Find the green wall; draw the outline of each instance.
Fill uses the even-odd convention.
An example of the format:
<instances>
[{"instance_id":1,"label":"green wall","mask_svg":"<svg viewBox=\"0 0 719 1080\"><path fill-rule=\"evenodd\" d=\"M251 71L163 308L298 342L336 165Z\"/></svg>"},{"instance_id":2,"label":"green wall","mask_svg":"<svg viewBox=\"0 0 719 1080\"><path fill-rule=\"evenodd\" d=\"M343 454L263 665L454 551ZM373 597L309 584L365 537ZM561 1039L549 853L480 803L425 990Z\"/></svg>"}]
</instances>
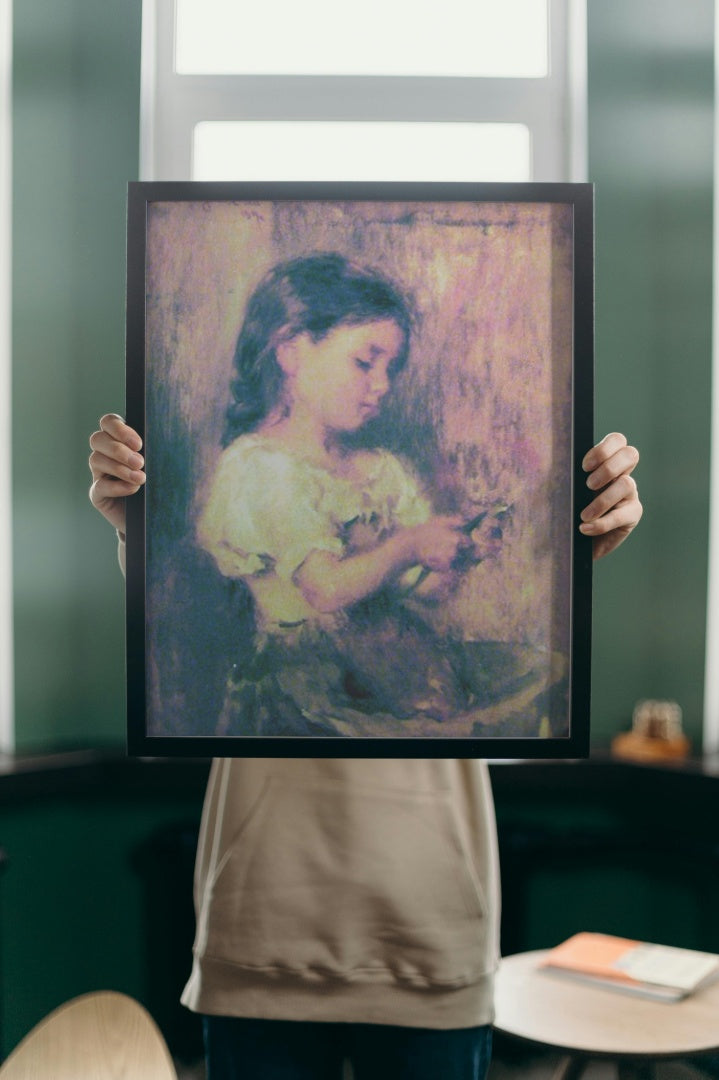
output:
<instances>
[{"instance_id":1,"label":"green wall","mask_svg":"<svg viewBox=\"0 0 719 1080\"><path fill-rule=\"evenodd\" d=\"M643 460L636 474L645 506L644 522L629 544L596 569L593 728L595 742L606 742L617 729L627 725L636 699L670 697L682 704L687 728L699 749L703 698L710 424L713 122L713 3L708 0L589 0L589 175L596 185L596 403L597 435L618 428L641 448Z\"/></svg>"},{"instance_id":2,"label":"green wall","mask_svg":"<svg viewBox=\"0 0 719 1080\"><path fill-rule=\"evenodd\" d=\"M14 506L17 732L21 751L60 745L117 743L123 739L122 581L114 571L111 533L87 503L86 439L102 411L123 409L124 206L126 181L137 175L140 0L113 5L84 0L24 0L15 4L14 135ZM628 723L633 705L640 697L671 696L683 704L690 733L699 736L702 705L708 481L710 357L713 3L703 0L589 0L590 175L597 193L597 432L623 429L644 453L639 475L646 519L632 542L596 570L593 730L600 745Z\"/></svg>"},{"instance_id":3,"label":"green wall","mask_svg":"<svg viewBox=\"0 0 719 1080\"><path fill-rule=\"evenodd\" d=\"M70 783L64 793L18 795L10 802L0 804L0 839L7 864L0 876L0 1060L32 1027L57 1006L77 995L100 989L115 989L140 999L168 1033L165 1022L191 965L191 851L187 852L181 874L176 867L177 858L165 853L165 829L174 837L184 822L196 825L199 817L202 787L190 782L187 792L158 791L110 780L82 785L82 779L74 791ZM157 903L165 904L164 916L157 913ZM158 884L157 875L164 872L166 884ZM48 785L51 789L56 778L48 775Z\"/></svg>"},{"instance_id":4,"label":"green wall","mask_svg":"<svg viewBox=\"0 0 719 1080\"><path fill-rule=\"evenodd\" d=\"M90 0L22 0L14 4L13 271L13 429L16 694L18 750L121 741L124 728L122 580L113 570L112 534L88 504L87 439L103 411L123 411L125 199L126 181L137 177L141 0L106 5Z\"/></svg>"}]
</instances>

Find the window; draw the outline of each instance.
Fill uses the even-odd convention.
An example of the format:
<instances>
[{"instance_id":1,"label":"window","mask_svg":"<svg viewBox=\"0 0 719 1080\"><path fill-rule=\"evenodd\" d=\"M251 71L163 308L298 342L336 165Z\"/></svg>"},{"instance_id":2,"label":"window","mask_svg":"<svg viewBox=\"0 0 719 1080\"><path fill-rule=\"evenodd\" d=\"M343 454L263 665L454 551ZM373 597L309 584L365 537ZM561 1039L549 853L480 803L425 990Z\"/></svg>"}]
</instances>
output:
<instances>
[{"instance_id":1,"label":"window","mask_svg":"<svg viewBox=\"0 0 719 1080\"><path fill-rule=\"evenodd\" d=\"M443 0L440 19L434 0L366 0L353 11L335 0L277 0L271 5L244 4L226 0L176 0L175 69L178 74L415 76L544 78L548 73L548 12L545 0Z\"/></svg>"},{"instance_id":2,"label":"window","mask_svg":"<svg viewBox=\"0 0 719 1080\"><path fill-rule=\"evenodd\" d=\"M141 171L142 179L283 179L546 180L585 179L584 142L586 28L584 0L442 0L369 0L351 14L335 0L282 0L263 6L229 0L145 0L143 15L143 95Z\"/></svg>"},{"instance_id":3,"label":"window","mask_svg":"<svg viewBox=\"0 0 719 1080\"><path fill-rule=\"evenodd\" d=\"M310 181L325 177L334 180L380 181L386 179L388 166L393 180L412 181L426 169L429 147L433 181L471 180L480 173L485 180L529 180L531 153L529 128L521 124L490 124L360 121L204 121L195 126L192 148L192 177L197 180L232 180L240 176L245 180L266 181L280 176L283 180Z\"/></svg>"}]
</instances>

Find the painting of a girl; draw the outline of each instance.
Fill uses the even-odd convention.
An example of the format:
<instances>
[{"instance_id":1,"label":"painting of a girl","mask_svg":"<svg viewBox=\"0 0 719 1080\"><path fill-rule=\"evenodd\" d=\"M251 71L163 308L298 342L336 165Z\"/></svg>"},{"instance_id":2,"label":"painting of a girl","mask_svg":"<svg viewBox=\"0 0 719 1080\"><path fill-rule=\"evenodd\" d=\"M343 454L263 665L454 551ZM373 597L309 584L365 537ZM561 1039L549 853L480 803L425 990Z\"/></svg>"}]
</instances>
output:
<instances>
[{"instance_id":1,"label":"painting of a girl","mask_svg":"<svg viewBox=\"0 0 719 1080\"><path fill-rule=\"evenodd\" d=\"M393 380L409 359L411 328L410 309L400 292L384 277L332 253L303 256L275 267L252 294L237 345L227 435L228 444L220 458L198 526L198 541L212 554L222 575L243 580L254 600L256 651L248 667L232 674L217 733L227 735L337 735L472 734L483 721L482 710L504 700L524 735L540 727L542 694L561 675L561 662L515 646L487 647L440 637L416 612L457 588L467 567L497 554L501 542L495 517L488 513L474 524L458 515L436 515L407 465L389 451L352 448L351 436L378 414Z\"/></svg>"},{"instance_id":2,"label":"painting of a girl","mask_svg":"<svg viewBox=\"0 0 719 1080\"><path fill-rule=\"evenodd\" d=\"M439 444L450 425L440 415L450 411L440 373L415 395L415 417L407 416L426 319L412 289L369 261L332 248L308 249L299 252L245 272L247 291L236 305L239 326L226 393L215 398L223 414L218 446L204 441L190 464L184 540L203 569L189 584L193 603L177 604L178 574L160 575L150 606L172 626L171 642L156 629L151 648L151 700L157 704L153 733L161 733L169 715L176 732L224 737L441 738L562 736L567 726L567 651L533 627L530 601L524 626L521 612L513 611L511 633L501 633L484 614L488 605L505 611L514 602L499 594L496 568L512 561L516 484L504 484L501 472L488 470L480 441L502 441L477 423L454 439L450 452ZM185 304L167 299L165 320L190 326L204 302L184 286ZM218 579L233 593L235 610L216 618L211 609ZM190 377L170 373L183 393L163 413L178 416L201 364L197 360ZM471 416L473 382L454 379L459 388L454 412ZM214 692L177 690L192 668L200 685L213 668ZM531 496L520 494L518 515L531 513ZM175 328L173 348L193 353ZM178 624L186 631L184 654L176 645ZM156 400L168 392L158 373ZM164 490L183 486L165 479ZM404 393L404 417L396 404Z\"/></svg>"}]
</instances>

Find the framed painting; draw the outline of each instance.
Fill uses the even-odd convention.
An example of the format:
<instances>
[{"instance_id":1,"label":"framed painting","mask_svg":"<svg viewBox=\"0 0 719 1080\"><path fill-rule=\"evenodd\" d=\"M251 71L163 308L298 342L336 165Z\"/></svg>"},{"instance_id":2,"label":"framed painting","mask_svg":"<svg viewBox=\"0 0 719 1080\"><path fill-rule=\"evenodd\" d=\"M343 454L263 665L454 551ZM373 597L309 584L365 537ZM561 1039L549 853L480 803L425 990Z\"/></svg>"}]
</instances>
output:
<instances>
[{"instance_id":1,"label":"framed painting","mask_svg":"<svg viewBox=\"0 0 719 1080\"><path fill-rule=\"evenodd\" d=\"M148 483L128 504L127 560L128 746L131 754L217 756L581 757L588 749L592 546L576 529L586 497L580 461L592 442L593 287L593 199L589 184L249 184L157 182L129 185L127 420L143 436Z\"/></svg>"}]
</instances>

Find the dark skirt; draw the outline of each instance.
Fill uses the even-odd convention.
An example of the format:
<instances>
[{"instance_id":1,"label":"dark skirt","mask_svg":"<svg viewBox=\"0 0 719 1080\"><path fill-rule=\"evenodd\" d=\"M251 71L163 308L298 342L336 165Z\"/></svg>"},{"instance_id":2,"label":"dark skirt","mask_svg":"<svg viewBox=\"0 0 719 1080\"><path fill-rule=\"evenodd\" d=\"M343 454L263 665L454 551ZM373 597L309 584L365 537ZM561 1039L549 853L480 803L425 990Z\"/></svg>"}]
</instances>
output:
<instances>
[{"instance_id":1,"label":"dark skirt","mask_svg":"<svg viewBox=\"0 0 719 1080\"><path fill-rule=\"evenodd\" d=\"M566 734L566 662L561 655L518 643L464 640L439 634L413 612L397 604L367 602L350 610L335 628L306 623L259 638L253 658L247 664L234 666L230 674L216 734L224 736L437 737L536 737Z\"/></svg>"}]
</instances>

